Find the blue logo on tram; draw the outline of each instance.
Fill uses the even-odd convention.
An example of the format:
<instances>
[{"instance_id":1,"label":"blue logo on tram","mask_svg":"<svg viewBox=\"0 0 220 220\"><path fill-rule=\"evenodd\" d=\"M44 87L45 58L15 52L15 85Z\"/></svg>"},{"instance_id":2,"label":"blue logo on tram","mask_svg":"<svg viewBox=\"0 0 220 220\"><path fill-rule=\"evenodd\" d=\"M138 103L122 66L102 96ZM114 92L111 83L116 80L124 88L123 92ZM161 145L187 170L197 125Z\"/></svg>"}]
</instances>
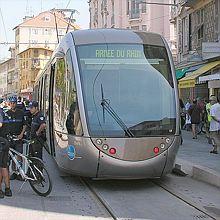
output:
<instances>
[{"instance_id":1,"label":"blue logo on tram","mask_svg":"<svg viewBox=\"0 0 220 220\"><path fill-rule=\"evenodd\" d=\"M75 157L76 156L75 151L75 147L72 145L70 145L67 149L67 153L70 160L73 160Z\"/></svg>"}]
</instances>

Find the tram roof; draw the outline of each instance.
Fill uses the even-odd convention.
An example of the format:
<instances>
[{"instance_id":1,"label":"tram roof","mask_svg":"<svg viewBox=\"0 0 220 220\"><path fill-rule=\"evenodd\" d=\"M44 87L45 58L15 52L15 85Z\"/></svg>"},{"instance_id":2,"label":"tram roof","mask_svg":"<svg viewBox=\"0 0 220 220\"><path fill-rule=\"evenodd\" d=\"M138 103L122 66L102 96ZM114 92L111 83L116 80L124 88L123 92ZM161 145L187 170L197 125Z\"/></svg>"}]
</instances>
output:
<instances>
[{"instance_id":1,"label":"tram roof","mask_svg":"<svg viewBox=\"0 0 220 220\"><path fill-rule=\"evenodd\" d=\"M95 44L100 43L130 43L145 44L161 46L165 46L162 38L161 35L154 33L149 32L139 31L129 29L90 29L88 30L79 30L71 32L72 35L74 39L75 45Z\"/></svg>"}]
</instances>

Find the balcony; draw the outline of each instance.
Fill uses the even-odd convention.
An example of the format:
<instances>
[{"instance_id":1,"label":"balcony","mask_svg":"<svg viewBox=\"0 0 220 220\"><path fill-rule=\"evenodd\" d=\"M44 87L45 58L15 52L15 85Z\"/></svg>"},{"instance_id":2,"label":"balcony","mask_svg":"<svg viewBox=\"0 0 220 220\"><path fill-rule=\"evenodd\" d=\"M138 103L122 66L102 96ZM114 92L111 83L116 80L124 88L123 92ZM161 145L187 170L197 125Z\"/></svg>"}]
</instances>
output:
<instances>
[{"instance_id":1,"label":"balcony","mask_svg":"<svg viewBox=\"0 0 220 220\"><path fill-rule=\"evenodd\" d=\"M31 68L34 69L39 69L40 67L40 60L38 59L33 59L32 62Z\"/></svg>"}]
</instances>

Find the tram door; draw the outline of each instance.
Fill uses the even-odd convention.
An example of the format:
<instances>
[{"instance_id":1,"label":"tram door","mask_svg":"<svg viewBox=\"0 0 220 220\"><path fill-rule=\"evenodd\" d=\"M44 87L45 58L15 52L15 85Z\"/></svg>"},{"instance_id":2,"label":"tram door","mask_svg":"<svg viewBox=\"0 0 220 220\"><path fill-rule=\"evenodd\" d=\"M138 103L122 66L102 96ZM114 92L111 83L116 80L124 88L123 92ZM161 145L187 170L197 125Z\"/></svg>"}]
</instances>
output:
<instances>
[{"instance_id":1,"label":"tram door","mask_svg":"<svg viewBox=\"0 0 220 220\"><path fill-rule=\"evenodd\" d=\"M55 156L54 138L54 131L53 114L53 102L54 84L55 66L55 64L53 64L51 65L50 80L49 86L48 105L48 111L47 111L49 130L48 128L49 134L49 141L50 151L51 155Z\"/></svg>"},{"instance_id":2,"label":"tram door","mask_svg":"<svg viewBox=\"0 0 220 220\"><path fill-rule=\"evenodd\" d=\"M47 73L46 73L42 79L42 84L41 86L43 91L41 93L42 96L39 103L41 104L41 111L43 111L43 113L46 119L47 122L48 120L48 112L49 108L48 110L49 105L48 107L49 97L49 77ZM45 147L48 152L51 153L50 144L45 144ZM48 132L50 130L49 127L50 126L48 123L47 127L46 132ZM48 137L48 133L47 133L47 137Z\"/></svg>"}]
</instances>

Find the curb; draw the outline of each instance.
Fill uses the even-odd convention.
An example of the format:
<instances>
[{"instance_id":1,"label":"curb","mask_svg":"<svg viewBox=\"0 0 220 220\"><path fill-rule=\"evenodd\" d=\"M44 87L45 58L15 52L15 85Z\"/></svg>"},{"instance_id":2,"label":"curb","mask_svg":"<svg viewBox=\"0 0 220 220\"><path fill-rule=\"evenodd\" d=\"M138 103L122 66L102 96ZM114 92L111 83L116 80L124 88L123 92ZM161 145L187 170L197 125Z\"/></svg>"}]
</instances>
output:
<instances>
[{"instance_id":1,"label":"curb","mask_svg":"<svg viewBox=\"0 0 220 220\"><path fill-rule=\"evenodd\" d=\"M194 164L185 160L184 160L177 158L175 164L175 168L179 169L190 176L191 178L210 184L216 186L220 188L220 173L213 170L209 168L202 166Z\"/></svg>"}]
</instances>

